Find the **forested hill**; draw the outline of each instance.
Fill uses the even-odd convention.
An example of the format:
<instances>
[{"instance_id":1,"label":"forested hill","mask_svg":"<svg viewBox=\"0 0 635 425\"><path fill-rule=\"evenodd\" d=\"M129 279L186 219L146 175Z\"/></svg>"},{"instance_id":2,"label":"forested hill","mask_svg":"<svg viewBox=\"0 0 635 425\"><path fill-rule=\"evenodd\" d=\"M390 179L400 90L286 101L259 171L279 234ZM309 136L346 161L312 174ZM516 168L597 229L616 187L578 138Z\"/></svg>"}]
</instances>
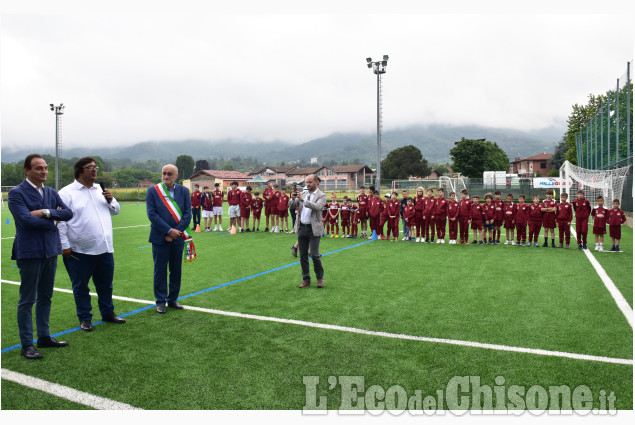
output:
<instances>
[{"instance_id":1,"label":"forested hill","mask_svg":"<svg viewBox=\"0 0 635 425\"><path fill-rule=\"evenodd\" d=\"M132 161L145 161L151 158L160 162L174 161L177 155L183 154L190 155L195 159L219 158L250 157L267 164L275 164L299 160L307 163L311 157L317 156L319 163L325 163L329 161L374 164L376 160L376 133L335 133L328 136L299 144L292 144L285 142L258 142L229 139L207 141L195 140L164 141L160 142L148 141L139 143L126 147L93 147L66 149L63 153L64 158L80 157L86 155L98 155L103 158L116 159L128 159ZM382 140L382 157L395 148L407 145L413 145L419 148L426 159L432 163L440 163L449 162L449 151L461 137L478 139L484 138L498 144L507 154L511 161L517 156L524 157L544 152L551 152L564 133L565 127L551 127L534 131L522 131L510 129L473 126L453 126L432 125L428 126L413 126L385 131ZM20 161L34 149L13 150L2 146L2 163ZM54 145L37 152L54 154Z\"/></svg>"}]
</instances>

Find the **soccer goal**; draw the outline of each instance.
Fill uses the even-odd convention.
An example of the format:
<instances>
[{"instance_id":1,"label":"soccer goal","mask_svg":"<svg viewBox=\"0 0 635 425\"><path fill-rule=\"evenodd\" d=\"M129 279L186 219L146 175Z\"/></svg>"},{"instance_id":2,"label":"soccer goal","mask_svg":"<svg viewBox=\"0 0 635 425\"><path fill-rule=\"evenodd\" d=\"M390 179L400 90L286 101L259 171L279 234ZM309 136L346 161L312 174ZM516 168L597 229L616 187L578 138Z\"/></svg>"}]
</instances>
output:
<instances>
[{"instance_id":1,"label":"soccer goal","mask_svg":"<svg viewBox=\"0 0 635 425\"><path fill-rule=\"evenodd\" d=\"M583 190L585 194L585 198L593 203L600 194L605 198L605 204L610 206L613 199L618 199L621 204L624 184L630 166L607 170L592 170L579 167L572 164L566 160L560 169L560 178L562 183L560 187L560 193L565 192L569 195L569 200L575 198L576 194L579 190Z\"/></svg>"},{"instance_id":2,"label":"soccer goal","mask_svg":"<svg viewBox=\"0 0 635 425\"><path fill-rule=\"evenodd\" d=\"M439 187L444 189L447 197L450 192L456 192L458 199L459 197L459 192L463 189L467 189L464 178L452 178L441 175L440 179L405 180L393 180L392 185L392 191L396 191L399 192L403 190L408 190L412 196L416 196L416 189L423 186L424 192L428 189L432 189L436 191Z\"/></svg>"}]
</instances>

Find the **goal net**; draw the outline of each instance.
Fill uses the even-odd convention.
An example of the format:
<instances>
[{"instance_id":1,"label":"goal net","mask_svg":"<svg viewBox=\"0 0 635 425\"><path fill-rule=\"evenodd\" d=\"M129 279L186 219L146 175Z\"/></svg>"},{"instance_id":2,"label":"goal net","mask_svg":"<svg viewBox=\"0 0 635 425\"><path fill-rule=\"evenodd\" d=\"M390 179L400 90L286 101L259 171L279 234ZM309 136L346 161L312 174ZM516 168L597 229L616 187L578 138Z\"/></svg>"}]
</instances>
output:
<instances>
[{"instance_id":1,"label":"goal net","mask_svg":"<svg viewBox=\"0 0 635 425\"><path fill-rule=\"evenodd\" d=\"M424 191L424 195L427 189L433 189L435 192L435 196L437 188L443 188L445 192L446 198L450 192L455 192L458 200L461 189L462 190L467 188L463 178L452 178L441 175L440 179L404 180L393 180L392 185L392 191L400 192L403 190L407 190L411 196L416 196L416 191L418 187L423 187Z\"/></svg>"},{"instance_id":2,"label":"goal net","mask_svg":"<svg viewBox=\"0 0 635 425\"><path fill-rule=\"evenodd\" d=\"M630 166L607 170L592 170L579 167L572 164L566 160L560 169L560 176L561 180L560 193L565 192L569 195L568 200L574 199L579 190L583 190L586 198L593 204L598 196L603 196L605 200L605 205L610 206L613 200L617 199L622 203L622 193L627 174L629 170Z\"/></svg>"}]
</instances>

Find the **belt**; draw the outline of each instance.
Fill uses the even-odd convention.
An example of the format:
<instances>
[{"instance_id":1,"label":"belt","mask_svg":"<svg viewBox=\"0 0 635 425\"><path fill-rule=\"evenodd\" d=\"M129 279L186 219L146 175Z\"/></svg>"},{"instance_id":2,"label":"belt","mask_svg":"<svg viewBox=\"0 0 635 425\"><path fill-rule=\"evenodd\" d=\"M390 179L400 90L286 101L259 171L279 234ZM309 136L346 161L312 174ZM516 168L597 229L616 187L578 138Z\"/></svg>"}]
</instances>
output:
<instances>
[{"instance_id":1,"label":"belt","mask_svg":"<svg viewBox=\"0 0 635 425\"><path fill-rule=\"evenodd\" d=\"M311 224L308 224L300 223L300 226L311 227Z\"/></svg>"}]
</instances>

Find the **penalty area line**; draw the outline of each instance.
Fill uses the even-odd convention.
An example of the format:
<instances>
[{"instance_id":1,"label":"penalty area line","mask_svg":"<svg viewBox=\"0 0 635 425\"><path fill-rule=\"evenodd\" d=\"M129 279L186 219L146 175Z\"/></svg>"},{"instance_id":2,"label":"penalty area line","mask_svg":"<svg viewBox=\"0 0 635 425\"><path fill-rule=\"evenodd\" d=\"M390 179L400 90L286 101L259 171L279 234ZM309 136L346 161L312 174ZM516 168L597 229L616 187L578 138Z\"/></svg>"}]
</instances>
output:
<instances>
[{"instance_id":1,"label":"penalty area line","mask_svg":"<svg viewBox=\"0 0 635 425\"><path fill-rule=\"evenodd\" d=\"M13 382L23 386L51 394L58 397L63 398L72 402L100 410L144 410L124 403L98 396L34 377L2 368L1 371L1 379Z\"/></svg>"},{"instance_id":2,"label":"penalty area line","mask_svg":"<svg viewBox=\"0 0 635 425\"><path fill-rule=\"evenodd\" d=\"M629 325L633 328L633 310L617 287L597 260L588 249L584 249L582 250L589 260L602 281L604 285L609 292L626 319ZM573 237L577 238L577 234L572 225L571 227L571 233Z\"/></svg>"}]
</instances>

